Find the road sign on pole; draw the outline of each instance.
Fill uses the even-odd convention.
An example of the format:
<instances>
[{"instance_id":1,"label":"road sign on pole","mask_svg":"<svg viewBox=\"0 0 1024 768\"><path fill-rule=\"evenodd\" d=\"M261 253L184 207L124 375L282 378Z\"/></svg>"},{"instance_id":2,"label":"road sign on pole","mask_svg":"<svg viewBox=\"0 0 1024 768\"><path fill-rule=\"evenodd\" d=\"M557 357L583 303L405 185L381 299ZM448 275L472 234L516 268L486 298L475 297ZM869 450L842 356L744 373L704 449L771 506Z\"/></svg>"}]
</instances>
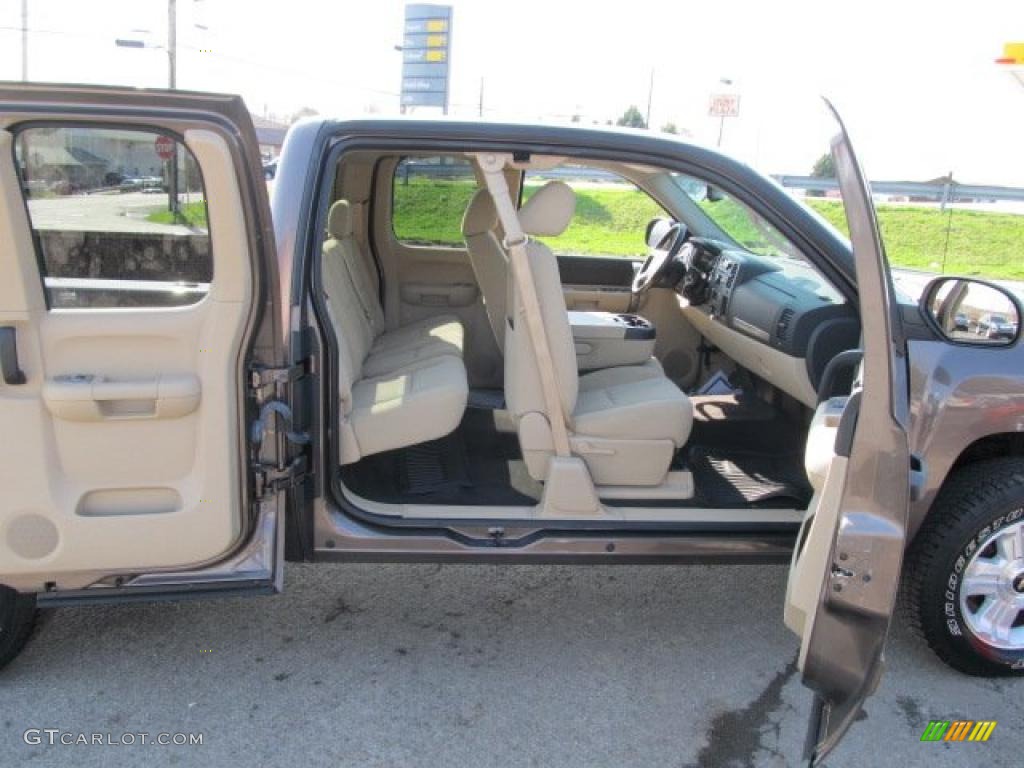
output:
<instances>
[{"instance_id":1,"label":"road sign on pole","mask_svg":"<svg viewBox=\"0 0 1024 768\"><path fill-rule=\"evenodd\" d=\"M709 115L715 117L737 117L739 113L739 104L740 98L738 94L713 94L710 99L709 108Z\"/></svg>"},{"instance_id":2,"label":"road sign on pole","mask_svg":"<svg viewBox=\"0 0 1024 768\"><path fill-rule=\"evenodd\" d=\"M450 51L452 28L452 6L421 4L408 4L405 9L402 50L403 58L400 104L403 110L409 106L429 106L440 107L447 114L449 99Z\"/></svg>"},{"instance_id":3,"label":"road sign on pole","mask_svg":"<svg viewBox=\"0 0 1024 768\"><path fill-rule=\"evenodd\" d=\"M166 161L171 159L174 154L174 141L171 137L164 135L159 135L155 140L154 145L156 153L160 159Z\"/></svg>"}]
</instances>

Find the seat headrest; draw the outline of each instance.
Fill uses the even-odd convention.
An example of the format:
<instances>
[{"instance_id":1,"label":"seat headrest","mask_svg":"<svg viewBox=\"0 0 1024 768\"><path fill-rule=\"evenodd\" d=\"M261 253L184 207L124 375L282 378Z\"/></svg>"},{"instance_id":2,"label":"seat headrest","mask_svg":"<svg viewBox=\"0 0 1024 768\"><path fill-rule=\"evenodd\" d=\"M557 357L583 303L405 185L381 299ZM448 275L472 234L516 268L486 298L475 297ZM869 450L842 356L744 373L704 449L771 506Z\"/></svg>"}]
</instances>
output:
<instances>
[{"instance_id":1,"label":"seat headrest","mask_svg":"<svg viewBox=\"0 0 1024 768\"><path fill-rule=\"evenodd\" d=\"M339 240L351 236L353 231L353 217L350 203L346 200L339 200L331 205L329 212L327 226L328 233L331 237Z\"/></svg>"},{"instance_id":2,"label":"seat headrest","mask_svg":"<svg viewBox=\"0 0 1024 768\"><path fill-rule=\"evenodd\" d=\"M574 214L576 202L575 193L566 183L552 180L537 190L519 210L519 218L522 229L527 234L533 236L557 236L566 230Z\"/></svg>"},{"instance_id":3,"label":"seat headrest","mask_svg":"<svg viewBox=\"0 0 1024 768\"><path fill-rule=\"evenodd\" d=\"M498 216L491 194L485 189L478 189L473 196L465 212L462 223L462 233L464 237L469 237L483 234L496 228L498 221Z\"/></svg>"}]
</instances>

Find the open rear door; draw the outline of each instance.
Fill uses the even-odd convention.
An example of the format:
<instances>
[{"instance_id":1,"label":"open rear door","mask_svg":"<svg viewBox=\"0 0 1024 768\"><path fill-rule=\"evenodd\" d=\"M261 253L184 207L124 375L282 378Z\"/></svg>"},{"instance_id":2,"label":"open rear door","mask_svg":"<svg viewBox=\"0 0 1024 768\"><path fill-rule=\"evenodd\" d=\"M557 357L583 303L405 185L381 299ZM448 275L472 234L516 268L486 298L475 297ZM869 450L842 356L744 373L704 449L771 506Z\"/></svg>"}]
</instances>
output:
<instances>
[{"instance_id":1,"label":"open rear door","mask_svg":"<svg viewBox=\"0 0 1024 768\"><path fill-rule=\"evenodd\" d=\"M272 588L281 570L272 488L254 481L249 430L270 397L281 397L273 383L287 384L285 346L275 308L280 308L273 238L255 131L240 97L114 88L0 84L0 338L3 372L0 382L0 464L3 468L4 501L0 506L0 585L57 599L101 593L109 596L133 590L177 594L205 583L220 589Z\"/></svg>"},{"instance_id":2,"label":"open rear door","mask_svg":"<svg viewBox=\"0 0 1024 768\"><path fill-rule=\"evenodd\" d=\"M882 670L884 647L894 607L904 549L910 475L906 422L908 406L904 347L888 268L867 183L841 121L831 146L851 235L859 290L863 357L860 373L848 398L834 398L820 407L817 421L831 417L835 426L835 444L825 477L806 514L791 564L785 611L786 624L802 638L798 662L804 683L816 693L806 757L813 766L832 750L859 714L863 702L874 692Z\"/></svg>"}]
</instances>

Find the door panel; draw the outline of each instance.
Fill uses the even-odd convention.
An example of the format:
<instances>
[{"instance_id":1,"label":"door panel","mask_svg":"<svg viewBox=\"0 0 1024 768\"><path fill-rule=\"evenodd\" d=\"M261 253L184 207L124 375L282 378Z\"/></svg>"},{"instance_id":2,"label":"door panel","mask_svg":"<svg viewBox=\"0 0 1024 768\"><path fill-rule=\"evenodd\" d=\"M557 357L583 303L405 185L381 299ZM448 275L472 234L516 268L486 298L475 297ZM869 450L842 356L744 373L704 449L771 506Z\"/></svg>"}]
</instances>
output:
<instances>
[{"instance_id":1,"label":"door panel","mask_svg":"<svg viewBox=\"0 0 1024 768\"><path fill-rule=\"evenodd\" d=\"M815 691L816 703L808 743L812 764L821 760L834 748L856 718L865 699L873 693L882 672L882 656L896 596L905 541L910 471L906 429L907 407L906 370L901 333L888 268L867 184L842 125L831 146L851 232L858 284L863 335L863 360L860 375L848 400L832 402L832 412L840 413L832 457L825 470L824 484L808 508L792 560L785 609L786 624L802 638L798 665L806 685Z\"/></svg>"},{"instance_id":2,"label":"door panel","mask_svg":"<svg viewBox=\"0 0 1024 768\"><path fill-rule=\"evenodd\" d=\"M631 286L637 263L631 259L620 257L598 257L559 255L557 259L568 310L592 310L622 313L629 311L632 297Z\"/></svg>"},{"instance_id":3,"label":"door panel","mask_svg":"<svg viewBox=\"0 0 1024 768\"><path fill-rule=\"evenodd\" d=\"M72 106L82 93L13 88L3 91L0 138L0 221L6 234L0 249L0 269L13 276L0 291L0 325L14 325L26 383L0 387L0 417L10 438L0 442L0 463L11 472L5 504L0 507L0 582L28 591L80 588L108 575L184 568L213 560L229 552L247 529L244 409L244 352L257 320L255 264L273 253L253 248L258 222L248 218L268 209L263 186L243 186L250 147L231 131L241 101L225 98L220 106L196 96L134 93L103 89L89 92L88 106ZM207 284L190 283L169 306L153 297L174 294L179 262L194 255L183 243L186 239L207 241L213 279ZM166 187L178 189L179 218L161 222L172 196L117 188L121 169L150 162ZM159 137L175 147L174 174L153 153ZM98 287L116 299L114 306L89 304ZM37 254L30 230L34 225L43 251ZM120 107L132 117L116 117Z\"/></svg>"}]
</instances>

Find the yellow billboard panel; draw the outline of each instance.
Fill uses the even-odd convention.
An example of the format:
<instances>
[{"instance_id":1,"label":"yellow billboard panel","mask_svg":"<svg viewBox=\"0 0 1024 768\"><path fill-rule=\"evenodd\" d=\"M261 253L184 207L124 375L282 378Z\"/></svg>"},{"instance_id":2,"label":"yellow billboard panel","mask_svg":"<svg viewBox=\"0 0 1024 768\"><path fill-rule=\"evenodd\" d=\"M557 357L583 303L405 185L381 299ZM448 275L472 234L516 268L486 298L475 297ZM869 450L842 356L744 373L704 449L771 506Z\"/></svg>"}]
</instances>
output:
<instances>
[{"instance_id":1,"label":"yellow billboard panel","mask_svg":"<svg viewBox=\"0 0 1024 768\"><path fill-rule=\"evenodd\" d=\"M1019 64L1024 65L1024 42L1018 42L1014 43L1006 43L1004 46L1003 56L998 59L999 63L1014 64Z\"/></svg>"},{"instance_id":2,"label":"yellow billboard panel","mask_svg":"<svg viewBox=\"0 0 1024 768\"><path fill-rule=\"evenodd\" d=\"M448 32L448 21L445 19L431 19L426 21L426 31L429 33L444 32Z\"/></svg>"},{"instance_id":3,"label":"yellow billboard panel","mask_svg":"<svg viewBox=\"0 0 1024 768\"><path fill-rule=\"evenodd\" d=\"M443 50L427 50L425 60L428 62L444 62L446 59L446 52Z\"/></svg>"},{"instance_id":4,"label":"yellow billboard panel","mask_svg":"<svg viewBox=\"0 0 1024 768\"><path fill-rule=\"evenodd\" d=\"M447 35L438 35L428 35L426 44L428 48L444 48L447 44Z\"/></svg>"}]
</instances>

